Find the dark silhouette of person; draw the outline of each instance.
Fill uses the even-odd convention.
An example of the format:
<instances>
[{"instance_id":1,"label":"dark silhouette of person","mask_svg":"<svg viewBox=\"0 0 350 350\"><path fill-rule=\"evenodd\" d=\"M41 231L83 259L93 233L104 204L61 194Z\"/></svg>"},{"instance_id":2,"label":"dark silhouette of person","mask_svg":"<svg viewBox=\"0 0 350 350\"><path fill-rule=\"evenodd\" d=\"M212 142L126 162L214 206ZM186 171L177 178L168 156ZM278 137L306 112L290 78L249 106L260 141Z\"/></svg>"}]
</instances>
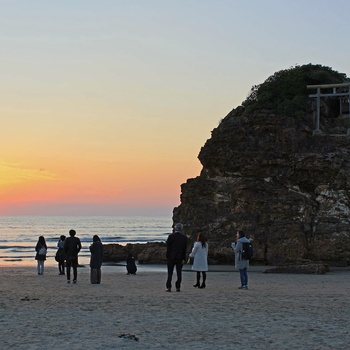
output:
<instances>
[{"instance_id":1,"label":"dark silhouette of person","mask_svg":"<svg viewBox=\"0 0 350 350\"><path fill-rule=\"evenodd\" d=\"M59 274L60 275L65 275L65 260L64 245L66 237L65 235L61 235L59 240L57 244L58 249L56 253L56 261L58 262Z\"/></svg>"},{"instance_id":2,"label":"dark silhouette of person","mask_svg":"<svg viewBox=\"0 0 350 350\"><path fill-rule=\"evenodd\" d=\"M44 273L44 263L46 259L47 249L47 245L44 236L40 236L37 243L35 248L36 252L35 260L37 260L37 267L38 275L43 275Z\"/></svg>"},{"instance_id":3,"label":"dark silhouette of person","mask_svg":"<svg viewBox=\"0 0 350 350\"><path fill-rule=\"evenodd\" d=\"M90 280L92 284L100 284L101 280L101 268L103 260L103 245L99 237L100 236L94 235L93 238L93 242L89 248L91 253L90 262L91 273L90 274Z\"/></svg>"},{"instance_id":4,"label":"dark silhouette of person","mask_svg":"<svg viewBox=\"0 0 350 350\"><path fill-rule=\"evenodd\" d=\"M70 237L66 238L64 246L64 250L66 257L66 267L67 279L67 283L70 283L70 272L71 266L73 269L73 283L77 283L77 276L78 258L78 254L82 248L80 240L78 237L75 237L76 233L76 231L72 229L69 232Z\"/></svg>"},{"instance_id":5,"label":"dark silhouette of person","mask_svg":"<svg viewBox=\"0 0 350 350\"><path fill-rule=\"evenodd\" d=\"M186 236L182 233L183 229L183 225L181 223L177 223L174 228L174 232L168 236L166 244L167 246L166 259L167 257L167 265L168 277L166 283L166 291L171 293L172 283L172 279L174 268L176 266L177 278L175 283L176 291L180 292L181 285L182 279L182 270L183 264L186 258L187 242L188 240Z\"/></svg>"}]
</instances>

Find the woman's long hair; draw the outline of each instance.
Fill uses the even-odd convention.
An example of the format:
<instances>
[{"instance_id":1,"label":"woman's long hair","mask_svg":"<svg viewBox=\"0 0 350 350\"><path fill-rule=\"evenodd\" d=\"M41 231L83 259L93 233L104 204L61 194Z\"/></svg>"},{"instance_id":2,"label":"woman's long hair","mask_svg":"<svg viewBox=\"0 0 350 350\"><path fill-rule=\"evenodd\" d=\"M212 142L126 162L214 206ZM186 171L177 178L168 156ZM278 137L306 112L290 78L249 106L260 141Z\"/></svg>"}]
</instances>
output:
<instances>
[{"instance_id":1,"label":"woman's long hair","mask_svg":"<svg viewBox=\"0 0 350 350\"><path fill-rule=\"evenodd\" d=\"M94 235L93 238L93 242L101 242L101 241L98 235Z\"/></svg>"},{"instance_id":2,"label":"woman's long hair","mask_svg":"<svg viewBox=\"0 0 350 350\"><path fill-rule=\"evenodd\" d=\"M46 242L44 236L39 236L39 237L38 241L41 245L46 247Z\"/></svg>"},{"instance_id":3,"label":"woman's long hair","mask_svg":"<svg viewBox=\"0 0 350 350\"><path fill-rule=\"evenodd\" d=\"M206 236L202 233L198 233L197 240L199 242L201 242L202 246L203 249L204 247L205 249L207 240Z\"/></svg>"}]
</instances>

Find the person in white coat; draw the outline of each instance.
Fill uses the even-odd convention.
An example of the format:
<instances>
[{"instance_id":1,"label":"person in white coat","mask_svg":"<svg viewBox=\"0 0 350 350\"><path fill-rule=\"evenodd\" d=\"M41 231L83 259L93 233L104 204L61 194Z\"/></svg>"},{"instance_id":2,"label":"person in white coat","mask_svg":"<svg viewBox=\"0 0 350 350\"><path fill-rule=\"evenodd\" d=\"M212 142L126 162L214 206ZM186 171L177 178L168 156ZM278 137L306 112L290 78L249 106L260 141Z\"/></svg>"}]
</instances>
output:
<instances>
[{"instance_id":1,"label":"person in white coat","mask_svg":"<svg viewBox=\"0 0 350 350\"><path fill-rule=\"evenodd\" d=\"M189 256L194 259L193 263L192 270L197 272L197 282L194 286L202 289L206 287L206 271L208 271L208 245L206 237L203 233L198 233L197 240L194 244L192 251ZM203 281L200 285L200 278L201 272L203 277Z\"/></svg>"}]
</instances>

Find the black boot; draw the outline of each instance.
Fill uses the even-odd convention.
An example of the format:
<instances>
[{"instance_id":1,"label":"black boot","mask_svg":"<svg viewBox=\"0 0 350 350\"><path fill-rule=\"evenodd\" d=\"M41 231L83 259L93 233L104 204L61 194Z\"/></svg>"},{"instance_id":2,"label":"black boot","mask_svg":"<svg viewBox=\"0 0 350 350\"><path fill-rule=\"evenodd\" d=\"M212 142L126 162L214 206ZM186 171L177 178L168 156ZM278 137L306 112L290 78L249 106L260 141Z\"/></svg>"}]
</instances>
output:
<instances>
[{"instance_id":1,"label":"black boot","mask_svg":"<svg viewBox=\"0 0 350 350\"><path fill-rule=\"evenodd\" d=\"M200 274L201 273L197 272L197 282L194 286L193 284L193 287L200 287Z\"/></svg>"},{"instance_id":2,"label":"black boot","mask_svg":"<svg viewBox=\"0 0 350 350\"><path fill-rule=\"evenodd\" d=\"M205 284L206 280L206 272L202 272L203 276L203 281L201 286L199 286L200 289L204 289L206 286L206 282Z\"/></svg>"}]
</instances>

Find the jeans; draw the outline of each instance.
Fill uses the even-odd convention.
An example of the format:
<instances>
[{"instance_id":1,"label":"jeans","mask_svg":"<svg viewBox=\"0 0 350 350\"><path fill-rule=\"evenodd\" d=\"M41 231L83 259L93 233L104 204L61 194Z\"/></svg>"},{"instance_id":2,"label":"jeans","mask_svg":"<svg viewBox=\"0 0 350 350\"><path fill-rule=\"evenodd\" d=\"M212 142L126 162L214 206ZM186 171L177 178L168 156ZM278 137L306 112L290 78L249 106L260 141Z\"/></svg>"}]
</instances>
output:
<instances>
[{"instance_id":1,"label":"jeans","mask_svg":"<svg viewBox=\"0 0 350 350\"><path fill-rule=\"evenodd\" d=\"M240 275L241 284L242 288L244 286L248 286L248 279L247 268L243 268L245 269L239 269Z\"/></svg>"},{"instance_id":2,"label":"jeans","mask_svg":"<svg viewBox=\"0 0 350 350\"><path fill-rule=\"evenodd\" d=\"M168 276L166 284L166 288L171 289L172 283L171 285L173 272L174 271L174 267L176 266L177 278L175 285L176 289L180 289L181 284L182 280L182 269L183 265L182 262L168 262L167 265L168 272Z\"/></svg>"},{"instance_id":3,"label":"jeans","mask_svg":"<svg viewBox=\"0 0 350 350\"><path fill-rule=\"evenodd\" d=\"M38 274L39 274L43 275L44 273L44 260L37 260L37 266Z\"/></svg>"}]
</instances>

